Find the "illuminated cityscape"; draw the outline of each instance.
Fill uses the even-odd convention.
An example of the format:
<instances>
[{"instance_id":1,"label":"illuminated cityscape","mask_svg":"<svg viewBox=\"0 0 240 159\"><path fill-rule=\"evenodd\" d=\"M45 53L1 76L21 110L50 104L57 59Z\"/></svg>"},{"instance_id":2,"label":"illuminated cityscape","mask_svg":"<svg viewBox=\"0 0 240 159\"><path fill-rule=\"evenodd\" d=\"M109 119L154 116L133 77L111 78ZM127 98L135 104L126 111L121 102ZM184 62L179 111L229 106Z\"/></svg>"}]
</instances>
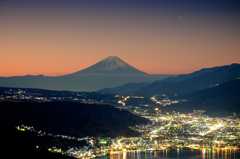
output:
<instances>
[{"instance_id":1,"label":"illuminated cityscape","mask_svg":"<svg viewBox=\"0 0 240 159\"><path fill-rule=\"evenodd\" d=\"M130 128L142 134L137 137L129 137L131 138L121 137L113 138L107 137L103 138L99 137L90 137L78 138L70 136L55 134L49 134L40 130L36 130L32 127L22 125L15 128L21 131L32 131L41 136L46 135L50 135L54 137L62 138L68 140L75 140L80 141L85 140L88 144L83 147L72 147L68 149L64 149L57 147L49 147L49 151L78 158L93 158L107 155L120 154L126 155L127 152L148 152L146 151L154 152L155 157L159 151L165 153L173 151L192 150L199 150L205 153L212 153L213 157L219 155L219 153L223 153L229 157L230 155L240 148L240 120L232 116L220 118L213 118L203 115L204 110L195 110L194 112L187 114L182 114L174 112L165 114L161 114L159 109L155 108L156 113L154 114L136 112L132 112L150 120L150 122L146 125L137 125Z\"/></svg>"},{"instance_id":2,"label":"illuminated cityscape","mask_svg":"<svg viewBox=\"0 0 240 159\"><path fill-rule=\"evenodd\" d=\"M150 113L146 110L131 106L126 106L125 103L130 98L144 99L144 96L130 96L116 95L111 99L106 101L93 99L88 99L90 93L73 93L72 96L57 97L49 97L37 96L40 94L33 94L21 89L15 90L10 89L9 91L5 91L1 97L2 99L17 100L27 100L46 101L61 100L59 101L69 100L78 102L95 103L115 103L115 107L127 110L134 114L148 119L150 122L146 125L141 124L130 127L133 131L140 132L141 136L128 138L124 137L111 138L89 137L79 138L62 134L49 134L46 132L40 130L36 130L32 127L22 125L15 128L21 131L32 131L41 136L48 135L65 139L81 141L86 140L88 144L81 148L72 147L72 148L65 150L54 147L49 147L49 151L56 152L79 158L84 157L97 157L111 154L115 154L134 151L178 151L192 149L207 151L211 150L213 153L221 151L222 152L236 150L240 148L240 120L233 114L232 116L224 117L209 117L205 115L204 116L205 110L193 110L195 111L187 114L182 114L179 112L167 112L163 113L158 107L154 108L154 112ZM149 98L158 104L160 104L155 97L156 96ZM170 102L169 98L166 102ZM174 104L175 102L170 103Z\"/></svg>"}]
</instances>

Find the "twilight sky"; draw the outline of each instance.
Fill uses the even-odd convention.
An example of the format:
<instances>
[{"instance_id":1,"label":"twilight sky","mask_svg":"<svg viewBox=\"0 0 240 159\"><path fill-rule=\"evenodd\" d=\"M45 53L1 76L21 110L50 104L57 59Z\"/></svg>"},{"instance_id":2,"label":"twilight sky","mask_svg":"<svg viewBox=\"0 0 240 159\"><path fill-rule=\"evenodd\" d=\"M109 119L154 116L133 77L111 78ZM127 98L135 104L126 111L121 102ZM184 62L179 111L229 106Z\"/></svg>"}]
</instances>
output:
<instances>
[{"instance_id":1,"label":"twilight sky","mask_svg":"<svg viewBox=\"0 0 240 159\"><path fill-rule=\"evenodd\" d=\"M190 73L203 68L240 63L240 1L236 0L0 0L0 77L31 75L37 75L42 74L48 76L57 76L72 73L81 70L90 66L109 56L117 56L134 67L147 73L154 74L179 74Z\"/></svg>"}]
</instances>

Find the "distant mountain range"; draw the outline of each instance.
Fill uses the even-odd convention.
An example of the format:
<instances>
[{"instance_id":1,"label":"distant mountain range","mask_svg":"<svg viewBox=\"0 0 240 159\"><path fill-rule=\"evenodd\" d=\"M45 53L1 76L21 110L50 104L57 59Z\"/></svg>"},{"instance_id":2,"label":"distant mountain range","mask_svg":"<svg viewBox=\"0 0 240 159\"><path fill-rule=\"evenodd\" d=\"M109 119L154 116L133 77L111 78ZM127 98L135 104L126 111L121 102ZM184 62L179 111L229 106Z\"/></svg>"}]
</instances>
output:
<instances>
[{"instance_id":1,"label":"distant mountain range","mask_svg":"<svg viewBox=\"0 0 240 159\"><path fill-rule=\"evenodd\" d=\"M122 94L126 93L137 94L184 94L193 92L205 89L212 86L240 77L240 64L230 64L232 65L221 66L210 68L205 68L195 72L188 74L181 75L174 77L169 77L164 79L160 81L156 81L152 83L138 83L140 84L132 83L126 84L122 86L119 86L114 88L102 89L97 92L116 93L122 93Z\"/></svg>"},{"instance_id":2,"label":"distant mountain range","mask_svg":"<svg viewBox=\"0 0 240 159\"><path fill-rule=\"evenodd\" d=\"M151 75L143 72L131 66L117 57L113 56L110 56L94 65L91 66L83 70L70 74L62 76L53 77L40 75L36 76L29 75L25 76L4 77L0 77L0 86L5 87L33 88L56 90L82 91L96 91L100 89L107 88L111 88L119 86L125 84L134 82L138 83L145 82L152 82L157 80L161 80L168 77L176 75L161 74L157 75Z\"/></svg>"}]
</instances>

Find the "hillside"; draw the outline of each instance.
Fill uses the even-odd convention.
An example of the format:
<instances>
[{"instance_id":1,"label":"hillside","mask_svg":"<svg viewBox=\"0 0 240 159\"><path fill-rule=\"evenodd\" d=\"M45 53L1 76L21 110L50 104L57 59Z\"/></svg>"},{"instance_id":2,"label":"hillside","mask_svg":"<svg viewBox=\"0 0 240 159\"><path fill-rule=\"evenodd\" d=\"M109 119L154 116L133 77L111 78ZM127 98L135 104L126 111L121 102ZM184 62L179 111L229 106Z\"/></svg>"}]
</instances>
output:
<instances>
[{"instance_id":1,"label":"hillside","mask_svg":"<svg viewBox=\"0 0 240 159\"><path fill-rule=\"evenodd\" d=\"M187 102L183 103L174 104L170 106L161 107L162 111L169 112L176 111L176 112L180 111L181 113L185 113L190 112L194 110L206 110L205 114L213 116L226 116L233 115L233 111L234 112L239 115L240 115L240 106L239 108L240 102L240 80L231 80L210 88L205 89L200 91L189 94L187 94L177 97L180 99L187 99Z\"/></svg>"},{"instance_id":2,"label":"hillside","mask_svg":"<svg viewBox=\"0 0 240 159\"><path fill-rule=\"evenodd\" d=\"M20 103L4 102L0 102L0 111L1 121L8 121L7 124L13 127L23 124L23 125L34 126L35 129L45 131L49 133L58 134L68 135L77 137L92 136L103 136L107 137L128 136L137 136L137 133L128 128L128 126L132 126L139 123L147 123L148 120L132 114L130 112L122 110L122 111L109 105L94 105L82 104L75 102L50 102L36 103L30 102L26 103L22 102Z\"/></svg>"},{"instance_id":3,"label":"hillside","mask_svg":"<svg viewBox=\"0 0 240 159\"><path fill-rule=\"evenodd\" d=\"M1 149L2 155L3 155L7 158L11 158L38 159L49 158L68 159L72 159L74 158L68 156L64 156L60 154L54 153L47 151L47 148L53 146L60 146L59 143L62 143L63 146L66 141L61 140L60 142L56 137L55 139L47 137L39 137L35 134L33 132L27 131L26 132L20 131L13 127L10 127L2 122L1 120L1 125L3 129L2 128L0 140L1 140ZM79 142L76 144L75 142L75 146L79 146L82 144ZM40 146L37 150L36 145Z\"/></svg>"},{"instance_id":4,"label":"hillside","mask_svg":"<svg viewBox=\"0 0 240 159\"><path fill-rule=\"evenodd\" d=\"M68 149L68 147L80 147L86 145L86 141L67 140L46 135L44 136L37 135L37 133L28 131L19 131L14 127L21 125L33 126L35 130L40 130L54 135L58 134L67 135L74 137L98 136L103 137L132 136L140 135L127 127L140 123L146 123L149 121L126 111L121 111L109 105L94 105L82 104L75 102L45 102L41 103L33 102L0 102L0 122L2 129L1 136L2 152L7 155L11 154L11 158L23 157L27 159L34 158L38 159L43 158L58 158L69 159L72 157L64 156L60 154L55 154L47 151L48 148L53 146L60 147L64 149ZM38 145L39 149L36 149L36 145Z\"/></svg>"}]
</instances>

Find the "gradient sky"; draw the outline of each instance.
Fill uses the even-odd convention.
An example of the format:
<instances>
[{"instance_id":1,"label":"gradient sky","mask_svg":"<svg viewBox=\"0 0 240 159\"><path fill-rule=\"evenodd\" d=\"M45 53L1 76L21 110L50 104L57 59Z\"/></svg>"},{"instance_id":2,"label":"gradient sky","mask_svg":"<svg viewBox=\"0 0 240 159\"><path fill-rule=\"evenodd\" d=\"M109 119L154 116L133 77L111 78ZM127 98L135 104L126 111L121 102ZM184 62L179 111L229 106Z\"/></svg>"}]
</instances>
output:
<instances>
[{"instance_id":1,"label":"gradient sky","mask_svg":"<svg viewBox=\"0 0 240 159\"><path fill-rule=\"evenodd\" d=\"M90 66L109 56L117 56L134 67L147 73L154 74L181 74L190 73L199 69L236 63L240 63L240 1L236 0L0 0L0 76L4 77L11 76L36 75L57 76L72 73L81 70Z\"/></svg>"}]
</instances>

